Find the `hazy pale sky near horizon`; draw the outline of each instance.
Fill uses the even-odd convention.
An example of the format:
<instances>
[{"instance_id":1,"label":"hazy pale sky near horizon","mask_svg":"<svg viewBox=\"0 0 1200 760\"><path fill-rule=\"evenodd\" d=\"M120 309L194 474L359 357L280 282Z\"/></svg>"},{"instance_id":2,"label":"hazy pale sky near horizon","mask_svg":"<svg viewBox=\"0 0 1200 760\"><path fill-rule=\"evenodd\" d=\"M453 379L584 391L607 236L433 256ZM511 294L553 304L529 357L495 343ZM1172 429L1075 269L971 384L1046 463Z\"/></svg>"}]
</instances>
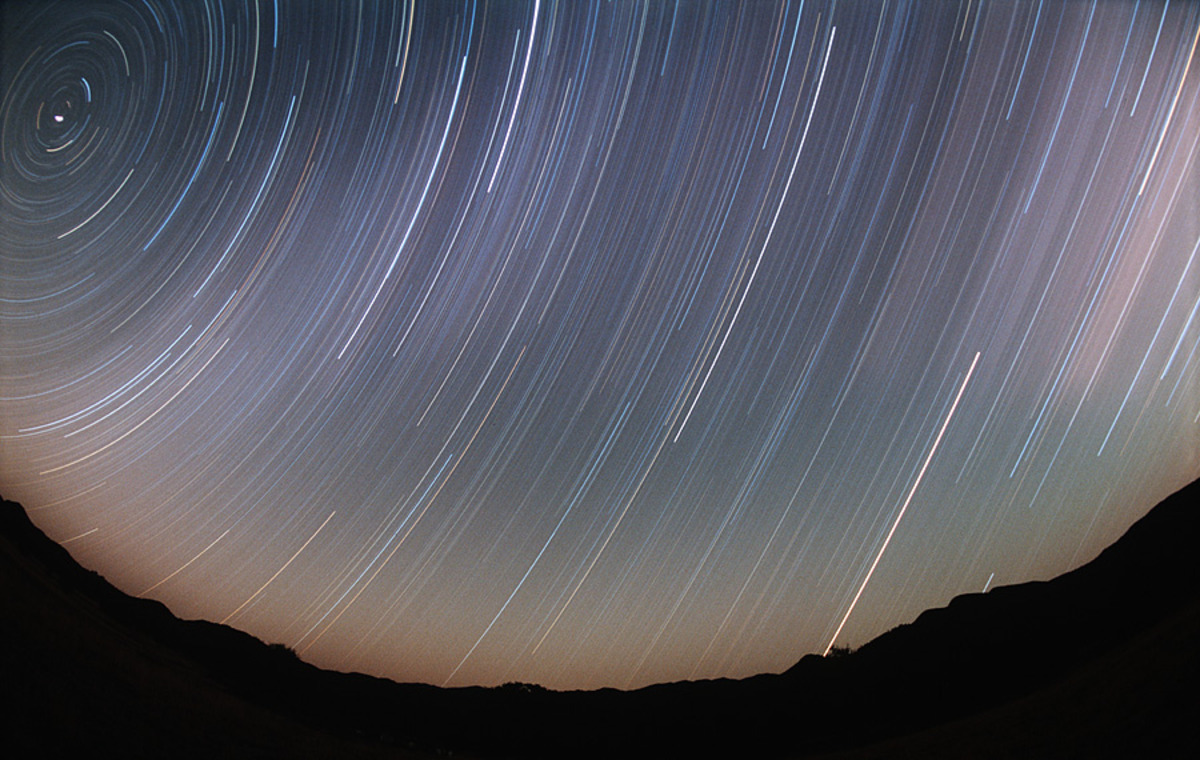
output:
<instances>
[{"instance_id":1,"label":"hazy pale sky near horizon","mask_svg":"<svg viewBox=\"0 0 1200 760\"><path fill-rule=\"evenodd\" d=\"M37 524L124 590L165 601L177 615L227 622L326 666L452 686L518 680L574 689L779 671L832 643L857 645L955 595L1057 574L1090 559L1162 496L1200 475L1200 60L1200 4L1179 2L407 3L153 1L84 3L4 2L0 150L0 492L25 504Z\"/></svg>"}]
</instances>

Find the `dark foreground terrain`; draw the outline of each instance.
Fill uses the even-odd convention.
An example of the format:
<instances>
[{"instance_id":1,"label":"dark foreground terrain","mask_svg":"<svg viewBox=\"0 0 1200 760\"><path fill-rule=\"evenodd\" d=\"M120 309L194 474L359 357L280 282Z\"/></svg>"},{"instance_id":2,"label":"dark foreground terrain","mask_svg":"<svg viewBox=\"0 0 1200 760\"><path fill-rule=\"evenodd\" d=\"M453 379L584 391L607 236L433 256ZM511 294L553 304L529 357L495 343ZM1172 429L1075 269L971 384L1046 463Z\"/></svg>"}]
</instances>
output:
<instances>
[{"instance_id":1,"label":"dark foreground terrain","mask_svg":"<svg viewBox=\"0 0 1200 760\"><path fill-rule=\"evenodd\" d=\"M44 536L13 501L0 504L0 680L10 706L0 715L0 754L9 757L113 756L136 757L718 757L956 758L961 757L1200 757L1200 568L1193 544L1200 535L1200 480L1162 502L1091 563L1057 578L964 596L868 643L852 654L823 658L809 655L781 675L657 685L634 691L553 692L530 685L445 689L320 670L299 660L288 650L216 623L177 620L162 604L127 596L73 561L67 552Z\"/></svg>"}]
</instances>

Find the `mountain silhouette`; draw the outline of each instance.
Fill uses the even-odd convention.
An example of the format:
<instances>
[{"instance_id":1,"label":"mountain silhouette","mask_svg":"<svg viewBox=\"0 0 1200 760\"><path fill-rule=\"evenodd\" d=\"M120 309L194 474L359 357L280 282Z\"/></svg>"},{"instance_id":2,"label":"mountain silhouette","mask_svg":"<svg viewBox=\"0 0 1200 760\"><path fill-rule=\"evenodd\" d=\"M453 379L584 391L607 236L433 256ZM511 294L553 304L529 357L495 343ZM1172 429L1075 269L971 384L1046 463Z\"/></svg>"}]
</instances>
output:
<instances>
[{"instance_id":1,"label":"mountain silhouette","mask_svg":"<svg viewBox=\"0 0 1200 760\"><path fill-rule=\"evenodd\" d=\"M553 691L529 684L447 689L322 670L301 661L290 650L217 623L179 620L161 603L125 595L40 532L14 501L0 504L0 667L10 706L2 709L3 748L8 757L50 757L99 754L133 757L632 757L1086 757L1200 757L1200 678L1200 602L1193 542L1200 533L1199 480L1161 502L1096 559L1051 581L1025 583L962 596L849 652L830 657L807 656L782 674L653 685L637 690Z\"/></svg>"}]
</instances>

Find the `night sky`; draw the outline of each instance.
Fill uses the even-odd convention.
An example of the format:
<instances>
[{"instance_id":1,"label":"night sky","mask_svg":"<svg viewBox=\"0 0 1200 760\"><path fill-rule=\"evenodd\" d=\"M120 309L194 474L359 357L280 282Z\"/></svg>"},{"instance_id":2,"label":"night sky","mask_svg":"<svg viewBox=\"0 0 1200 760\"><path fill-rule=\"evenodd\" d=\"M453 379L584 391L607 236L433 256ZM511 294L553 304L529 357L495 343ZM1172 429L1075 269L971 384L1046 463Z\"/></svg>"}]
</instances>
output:
<instances>
[{"instance_id":1,"label":"night sky","mask_svg":"<svg viewBox=\"0 0 1200 760\"><path fill-rule=\"evenodd\" d=\"M1182 2L396 3L388 2L4 2L0 266L0 492L25 504L38 525L125 591L165 601L178 616L228 622L323 666L453 686L521 680L557 688L632 687L665 680L777 672L831 644L855 646L958 594L1055 575L1089 560L1161 497L1200 474L1200 4Z\"/></svg>"}]
</instances>

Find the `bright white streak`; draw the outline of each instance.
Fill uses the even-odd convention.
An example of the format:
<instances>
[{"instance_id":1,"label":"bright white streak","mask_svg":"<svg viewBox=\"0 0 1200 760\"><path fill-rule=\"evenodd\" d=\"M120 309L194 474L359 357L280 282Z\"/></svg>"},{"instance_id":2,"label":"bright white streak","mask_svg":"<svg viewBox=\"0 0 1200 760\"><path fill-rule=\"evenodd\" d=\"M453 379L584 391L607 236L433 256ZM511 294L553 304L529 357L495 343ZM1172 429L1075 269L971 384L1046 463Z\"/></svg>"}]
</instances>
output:
<instances>
[{"instance_id":1,"label":"bright white streak","mask_svg":"<svg viewBox=\"0 0 1200 760\"><path fill-rule=\"evenodd\" d=\"M958 391L940 430L902 506L859 588L824 652L823 656L828 655L860 598L881 559L924 476L929 465L951 420L980 357L980 352L976 352L975 356Z\"/></svg>"},{"instance_id":2,"label":"bright white streak","mask_svg":"<svg viewBox=\"0 0 1200 760\"><path fill-rule=\"evenodd\" d=\"M503 160L517 111L520 105L533 46L536 36L538 18L540 7L540 0L535 0L532 26L521 76L510 118L493 173L488 183L487 194L491 192L498 172Z\"/></svg>"},{"instance_id":3,"label":"bright white streak","mask_svg":"<svg viewBox=\"0 0 1200 760\"><path fill-rule=\"evenodd\" d=\"M714 357L687 412L672 442L677 442L692 414L721 355L756 276L766 250L769 244L792 183L801 153L803 150L820 95L826 69L831 53L837 26L832 26L824 59L812 103L798 147L795 154L780 200L748 281L743 291L737 306Z\"/></svg>"},{"instance_id":4,"label":"bright white streak","mask_svg":"<svg viewBox=\"0 0 1200 760\"><path fill-rule=\"evenodd\" d=\"M131 177L134 170L132 169L120 184L114 193L90 215L83 221L71 229L57 236L57 239L61 239L69 235L78 230L88 223L103 211L120 192ZM61 118L56 116L56 119L61 120Z\"/></svg>"},{"instance_id":5,"label":"bright white streak","mask_svg":"<svg viewBox=\"0 0 1200 760\"><path fill-rule=\"evenodd\" d=\"M400 72L393 102L394 105L398 103L406 71L409 54L411 50L411 41L413 21L413 17L415 14L415 0L411 1L406 12L408 22L405 41L403 49L404 53L404 58L400 68ZM399 59L399 50L397 54L397 59Z\"/></svg>"},{"instance_id":6,"label":"bright white streak","mask_svg":"<svg viewBox=\"0 0 1200 760\"><path fill-rule=\"evenodd\" d=\"M1137 195L1140 197L1145 189L1158 157L1164 139L1172 119L1197 46L1197 42L1200 41L1200 28L1193 40L1189 56L1166 118L1163 123L1158 140Z\"/></svg>"},{"instance_id":7,"label":"bright white streak","mask_svg":"<svg viewBox=\"0 0 1200 760\"><path fill-rule=\"evenodd\" d=\"M460 70L450 111L432 166L412 216L401 240L379 284L346 342L336 357L340 360L353 341L372 309L393 271L415 225L434 177L438 170L442 154L456 111L467 60L465 54L461 59Z\"/></svg>"}]
</instances>

